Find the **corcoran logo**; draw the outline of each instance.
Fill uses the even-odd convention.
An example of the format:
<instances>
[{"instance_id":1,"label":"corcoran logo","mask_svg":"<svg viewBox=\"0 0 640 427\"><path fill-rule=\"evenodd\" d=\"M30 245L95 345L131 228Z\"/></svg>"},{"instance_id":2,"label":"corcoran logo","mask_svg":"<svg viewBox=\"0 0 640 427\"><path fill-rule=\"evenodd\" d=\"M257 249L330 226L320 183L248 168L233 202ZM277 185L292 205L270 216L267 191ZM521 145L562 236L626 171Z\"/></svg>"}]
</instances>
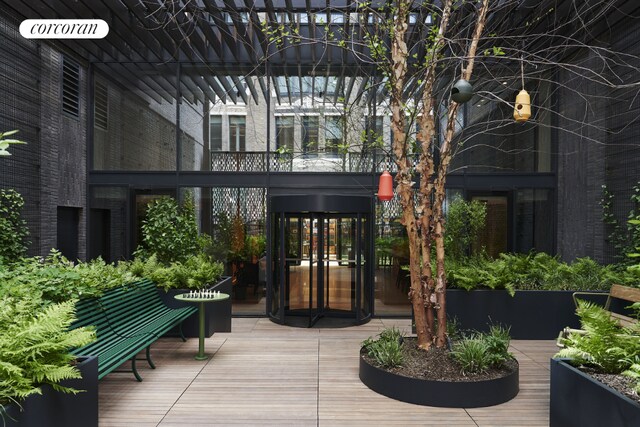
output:
<instances>
[{"instance_id":1,"label":"corcoran logo","mask_svg":"<svg viewBox=\"0 0 640 427\"><path fill-rule=\"evenodd\" d=\"M31 39L100 39L105 37L109 31L109 26L104 20L98 19L27 19L21 23L19 29L20 33L24 38Z\"/></svg>"}]
</instances>

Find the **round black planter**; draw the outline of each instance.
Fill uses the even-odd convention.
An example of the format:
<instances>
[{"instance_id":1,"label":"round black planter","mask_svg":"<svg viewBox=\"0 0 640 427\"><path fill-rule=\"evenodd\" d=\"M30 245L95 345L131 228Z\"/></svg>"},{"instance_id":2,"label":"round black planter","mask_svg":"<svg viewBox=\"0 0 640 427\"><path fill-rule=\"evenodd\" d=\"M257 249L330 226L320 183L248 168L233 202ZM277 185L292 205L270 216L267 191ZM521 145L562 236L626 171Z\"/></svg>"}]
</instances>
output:
<instances>
[{"instance_id":1,"label":"round black planter","mask_svg":"<svg viewBox=\"0 0 640 427\"><path fill-rule=\"evenodd\" d=\"M519 369L504 377L491 380L468 382L449 382L425 380L398 375L384 370L369 364L364 358L360 356L359 375L362 382L372 390L385 396L405 402L426 406L460 408L486 407L503 403L509 401L519 393Z\"/></svg>"}]
</instances>

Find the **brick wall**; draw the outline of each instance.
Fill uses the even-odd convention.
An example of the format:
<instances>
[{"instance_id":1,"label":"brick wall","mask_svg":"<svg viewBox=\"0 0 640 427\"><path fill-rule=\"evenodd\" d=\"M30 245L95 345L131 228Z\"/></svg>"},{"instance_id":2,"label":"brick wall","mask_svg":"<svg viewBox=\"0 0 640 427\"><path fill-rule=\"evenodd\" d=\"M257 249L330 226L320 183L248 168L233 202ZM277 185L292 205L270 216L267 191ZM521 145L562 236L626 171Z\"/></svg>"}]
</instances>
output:
<instances>
[{"instance_id":1,"label":"brick wall","mask_svg":"<svg viewBox=\"0 0 640 427\"><path fill-rule=\"evenodd\" d=\"M0 10L2 16L0 20L1 43L0 52L0 91L4 94L0 103L0 130L20 129L19 137L29 144L13 148L11 157L2 160L0 171L0 187L13 188L22 194L25 200L24 216L27 221L31 236L30 255L45 255L52 248L57 246L57 206L80 208L80 218L78 226L79 242L79 256L84 259L86 237L84 216L85 212L86 107L85 86L86 70L81 69L81 82L80 117L73 121L63 117L61 103L62 54L48 44L37 43L23 39L16 30L20 22L7 10Z\"/></svg>"}]
</instances>

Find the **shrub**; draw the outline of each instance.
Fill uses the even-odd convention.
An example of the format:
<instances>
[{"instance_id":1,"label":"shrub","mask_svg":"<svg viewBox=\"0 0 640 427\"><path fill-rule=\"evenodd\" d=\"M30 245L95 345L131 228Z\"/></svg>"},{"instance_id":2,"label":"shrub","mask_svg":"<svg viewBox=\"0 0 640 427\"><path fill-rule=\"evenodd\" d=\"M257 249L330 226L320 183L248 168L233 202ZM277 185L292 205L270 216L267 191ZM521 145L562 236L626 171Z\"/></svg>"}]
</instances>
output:
<instances>
[{"instance_id":1,"label":"shrub","mask_svg":"<svg viewBox=\"0 0 640 427\"><path fill-rule=\"evenodd\" d=\"M75 393L79 391L58 385L61 380L80 377L80 372L71 364L75 357L69 354L69 349L83 346L95 340L95 334L87 328L67 330L74 319L74 301L69 301L42 308L37 298L17 299L4 296L0 301L0 404L17 403L30 395L41 393L40 385L48 384L56 390L68 393Z\"/></svg>"},{"instance_id":2,"label":"shrub","mask_svg":"<svg viewBox=\"0 0 640 427\"><path fill-rule=\"evenodd\" d=\"M369 356L375 360L380 366L389 368L401 366L404 360L404 356L402 350L402 334L397 328L392 328L390 329L386 329L381 332L378 339L369 338L362 343L362 346Z\"/></svg>"},{"instance_id":3,"label":"shrub","mask_svg":"<svg viewBox=\"0 0 640 427\"><path fill-rule=\"evenodd\" d=\"M175 199L168 197L162 197L149 203L147 207L146 216L142 223L141 229L142 233L142 244L136 254L145 257L156 254L159 263L168 264L174 261L182 261L198 251L198 232L193 201L188 197L181 208Z\"/></svg>"},{"instance_id":4,"label":"shrub","mask_svg":"<svg viewBox=\"0 0 640 427\"><path fill-rule=\"evenodd\" d=\"M148 278L165 290L176 288L201 289L207 285L219 280L222 275L224 268L222 263L211 260L208 255L204 254L193 255L188 257L182 262L174 262L168 265L160 263L157 256L154 254L146 259L137 258L133 261L121 263L121 267L133 275Z\"/></svg>"},{"instance_id":5,"label":"shrub","mask_svg":"<svg viewBox=\"0 0 640 427\"><path fill-rule=\"evenodd\" d=\"M136 277L132 274L111 264L106 264L101 258L85 263L74 264L68 260L58 251L52 250L46 258L36 257L23 259L19 262L8 265L0 265L0 295L22 296L27 297L32 293L41 296L44 303L59 302L86 297L95 297L101 295L105 290L134 281Z\"/></svg>"},{"instance_id":6,"label":"shrub","mask_svg":"<svg viewBox=\"0 0 640 427\"><path fill-rule=\"evenodd\" d=\"M510 328L504 327L500 325L491 325L488 333L474 333L467 337L462 338L453 345L451 356L460 364L463 374L472 374L484 372L490 368L501 368L509 360L513 359L513 355L508 352L510 341Z\"/></svg>"},{"instance_id":7,"label":"shrub","mask_svg":"<svg viewBox=\"0 0 640 427\"><path fill-rule=\"evenodd\" d=\"M484 372L490 367L491 361L488 351L488 346L486 341L480 338L467 338L455 343L452 348L451 355L461 366L463 374L471 374Z\"/></svg>"},{"instance_id":8,"label":"shrub","mask_svg":"<svg viewBox=\"0 0 640 427\"><path fill-rule=\"evenodd\" d=\"M0 259L6 262L14 262L26 255L27 245L27 238L29 234L26 222L21 215L22 208L24 207L24 200L20 194L13 189L5 190L0 190Z\"/></svg>"},{"instance_id":9,"label":"shrub","mask_svg":"<svg viewBox=\"0 0 640 427\"><path fill-rule=\"evenodd\" d=\"M502 367L506 361L513 359L513 355L508 351L511 339L510 334L510 328L499 325L491 325L488 333L482 335L482 339L487 343L487 350L490 360L490 365L494 367Z\"/></svg>"},{"instance_id":10,"label":"shrub","mask_svg":"<svg viewBox=\"0 0 640 427\"><path fill-rule=\"evenodd\" d=\"M528 254L502 254L494 260L482 255L458 260L447 258L448 286L471 290L481 285L493 289L505 289L513 295L516 289L527 290L608 290L613 283L634 285L638 282L634 272L617 269L616 266L603 266L588 258L580 258L570 264L565 263L547 254L532 252Z\"/></svg>"},{"instance_id":11,"label":"shrub","mask_svg":"<svg viewBox=\"0 0 640 427\"><path fill-rule=\"evenodd\" d=\"M486 205L479 201L467 201L457 195L449 204L446 217L447 227L447 232L445 235L445 252L455 258L461 258L466 256L472 245L477 241L479 233L485 227L486 215Z\"/></svg>"},{"instance_id":12,"label":"shrub","mask_svg":"<svg viewBox=\"0 0 640 427\"><path fill-rule=\"evenodd\" d=\"M614 212L614 195L610 193L605 185L602 186L603 190L603 197L601 200L601 205L603 209L603 221L608 229L608 242L613 246L616 251L616 257L619 262L625 264L633 262L626 256L629 252L633 252L635 248L640 247L640 182L632 188L630 200L632 208L628 213L626 222L624 226L620 224L620 222Z\"/></svg>"}]
</instances>

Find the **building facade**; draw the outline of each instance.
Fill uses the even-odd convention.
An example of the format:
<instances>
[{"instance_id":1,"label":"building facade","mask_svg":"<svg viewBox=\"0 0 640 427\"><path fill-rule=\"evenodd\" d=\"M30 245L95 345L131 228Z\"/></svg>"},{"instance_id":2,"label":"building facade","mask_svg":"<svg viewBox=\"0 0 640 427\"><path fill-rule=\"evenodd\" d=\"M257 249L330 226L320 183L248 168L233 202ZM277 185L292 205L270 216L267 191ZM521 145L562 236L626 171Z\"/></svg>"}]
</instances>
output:
<instances>
[{"instance_id":1,"label":"building facade","mask_svg":"<svg viewBox=\"0 0 640 427\"><path fill-rule=\"evenodd\" d=\"M377 252L377 239L401 235L398 200L384 203L376 199L378 177L384 169L394 170L389 153L392 140L387 100L378 89L361 94L380 78L348 74L344 71L294 76L267 68L248 74L239 71L220 78L219 63L185 60L129 61L111 48L143 49L116 32L123 24L121 17L112 21L113 38L90 47L26 40L19 35L18 24L34 10L8 1L1 9L0 130L19 129L26 146L14 147L11 158L2 158L1 187L17 189L26 199L25 214L31 233L30 253L43 255L56 246L71 258L88 259L100 256L109 261L129 258L138 244L138 230L147 202L159 196L194 197L201 230L217 237L224 222L241 217L248 234L266 238L263 264L250 280L252 286L234 308L236 313L271 314L280 312L284 303L290 309L328 305L329 267L341 268L351 284L343 310L360 316L408 314L409 305L397 265ZM535 123L514 124L508 104L484 98L465 104L459 116L460 136L466 141L450 170L447 196L485 201L489 213L482 243L490 253L544 251L568 260L588 256L605 263L615 260L601 206L603 184L614 194L614 214L623 222L632 204L630 197L640 179L639 102L632 90L619 89L613 93L589 80L560 69L528 86L538 108ZM640 55L634 36L640 27L629 17L605 38L608 46L627 55L631 63ZM310 273L296 268L324 261L317 276L309 275L309 288L296 299L290 296L295 276ZM587 70L595 52L576 55L573 63ZM513 92L512 82L504 82L508 88L483 88L499 95ZM158 44L164 38L144 34L141 39ZM238 19L229 18L228 26L238 26ZM273 292L265 296L265 285ZM488 129L486 123L500 123Z\"/></svg>"}]
</instances>

